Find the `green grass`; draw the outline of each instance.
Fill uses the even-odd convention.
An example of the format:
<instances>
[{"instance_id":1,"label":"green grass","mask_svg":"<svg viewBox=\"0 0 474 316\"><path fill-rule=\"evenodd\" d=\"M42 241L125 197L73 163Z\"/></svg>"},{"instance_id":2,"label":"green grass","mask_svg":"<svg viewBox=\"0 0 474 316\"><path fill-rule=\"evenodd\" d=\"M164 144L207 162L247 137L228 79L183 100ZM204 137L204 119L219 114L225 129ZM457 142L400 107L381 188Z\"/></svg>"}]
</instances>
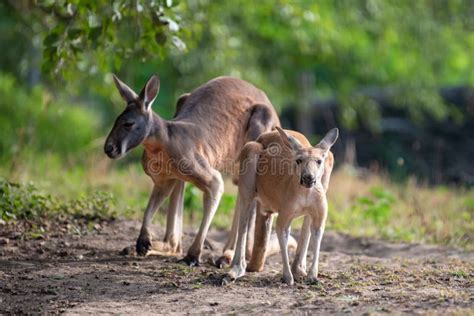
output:
<instances>
[{"instance_id":1,"label":"green grass","mask_svg":"<svg viewBox=\"0 0 474 316\"><path fill-rule=\"evenodd\" d=\"M117 215L114 208L115 201L113 197L110 193L97 191L88 195L83 195L70 199L59 199L51 194L45 193L35 187L32 183L20 184L0 179L0 223L7 224L17 224L14 229L18 233L25 239L34 239L43 238L51 233L56 234L58 231L57 227L62 226L62 231L66 230L70 233L75 234L80 234L84 231L89 231L94 229L99 222L115 219Z\"/></svg>"},{"instance_id":2,"label":"green grass","mask_svg":"<svg viewBox=\"0 0 474 316\"><path fill-rule=\"evenodd\" d=\"M474 249L473 241L474 231L474 189L451 187L431 187L417 183L415 179L411 179L403 183L393 183L387 176L369 175L362 179L356 176L353 171L344 168L335 173L332 178L328 194L329 198L330 210L328 225L330 229L346 232L358 236L366 236L398 241L416 242L441 244Z\"/></svg>"},{"instance_id":3,"label":"green grass","mask_svg":"<svg viewBox=\"0 0 474 316\"><path fill-rule=\"evenodd\" d=\"M452 272L451 275L458 278L467 278L469 277L469 273L463 270L459 270Z\"/></svg>"},{"instance_id":4,"label":"green grass","mask_svg":"<svg viewBox=\"0 0 474 316\"><path fill-rule=\"evenodd\" d=\"M401 184L391 182L387 177L379 175L367 175L362 178L349 169L343 168L333 173L328 193L329 205L328 229L342 232L357 236L365 236L397 241L431 243L474 249L472 238L474 234L474 191L470 189L444 187L429 187L410 180ZM86 199L96 199L98 192L105 192L116 203L109 206L108 211L127 218L141 219L152 187L152 182L144 173L139 162L135 159L140 153L134 153L135 157L117 161L112 161L103 156L101 147L91 148L89 153L72 168L68 164L64 165L55 155L36 155L33 165L29 160L16 162L18 167L14 170L0 169L0 175L12 182L25 183L32 181L42 194L54 197L55 201L67 205L68 201L78 201ZM212 224L214 228L228 229L232 221L236 189L226 180L226 190ZM185 195L185 223L196 228L202 217L202 192L187 183ZM155 222L165 224L165 206L155 217ZM293 228L298 229L302 225L302 218L294 221ZM81 213L80 203L75 203L75 212ZM85 205L83 212L87 213L91 207ZM24 194L30 194L26 188Z\"/></svg>"},{"instance_id":5,"label":"green grass","mask_svg":"<svg viewBox=\"0 0 474 316\"><path fill-rule=\"evenodd\" d=\"M113 207L115 201L113 197L110 193L97 191L89 195L85 195L68 200L61 200L49 194L42 193L32 183L24 184L20 184L7 181L0 179L0 219L6 222L24 220L33 220L53 215L78 217L92 219L102 219L115 217L115 211Z\"/></svg>"},{"instance_id":6,"label":"green grass","mask_svg":"<svg viewBox=\"0 0 474 316\"><path fill-rule=\"evenodd\" d=\"M0 72L0 127L0 175L2 192L0 210L3 221L30 220L50 214L69 214L74 216L92 214L103 216L114 213L127 218L141 219L153 184L149 177L144 174L140 162L141 149L135 149L123 159L113 161L104 156L102 147L107 133L99 114L92 107L71 102L63 97L52 95L45 87L37 86L30 90L23 87L10 76ZM366 236L398 241L436 243L473 249L474 223L474 190L446 186L432 187L420 184L414 179L398 184L383 175L372 174L361 176L349 168L342 168L333 173L328 193L329 205L328 228L358 236ZM202 193L195 187L187 184L185 198L185 223L196 228L202 217ZM236 190L227 180L226 190L213 222L214 228L225 229L231 226ZM164 223L163 211L154 218L156 222ZM296 219L292 225L296 228L301 227L302 219ZM105 201L115 201L113 205Z\"/></svg>"}]
</instances>

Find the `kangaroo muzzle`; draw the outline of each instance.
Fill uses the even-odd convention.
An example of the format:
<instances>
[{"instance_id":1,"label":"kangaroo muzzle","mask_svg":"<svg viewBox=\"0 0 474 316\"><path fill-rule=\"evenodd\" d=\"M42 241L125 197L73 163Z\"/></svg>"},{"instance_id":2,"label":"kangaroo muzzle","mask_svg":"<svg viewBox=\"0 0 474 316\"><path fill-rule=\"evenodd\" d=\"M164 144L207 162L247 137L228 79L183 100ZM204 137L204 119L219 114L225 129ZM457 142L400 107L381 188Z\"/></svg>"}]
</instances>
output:
<instances>
[{"instance_id":1,"label":"kangaroo muzzle","mask_svg":"<svg viewBox=\"0 0 474 316\"><path fill-rule=\"evenodd\" d=\"M121 152L119 151L118 147L108 142L106 142L104 146L104 151L107 156L112 159L119 158L117 157L121 156Z\"/></svg>"},{"instance_id":2,"label":"kangaroo muzzle","mask_svg":"<svg viewBox=\"0 0 474 316\"><path fill-rule=\"evenodd\" d=\"M300 179L300 184L308 188L310 188L316 184L316 179L313 175L309 174L304 174L306 175L302 175L302 176Z\"/></svg>"}]
</instances>

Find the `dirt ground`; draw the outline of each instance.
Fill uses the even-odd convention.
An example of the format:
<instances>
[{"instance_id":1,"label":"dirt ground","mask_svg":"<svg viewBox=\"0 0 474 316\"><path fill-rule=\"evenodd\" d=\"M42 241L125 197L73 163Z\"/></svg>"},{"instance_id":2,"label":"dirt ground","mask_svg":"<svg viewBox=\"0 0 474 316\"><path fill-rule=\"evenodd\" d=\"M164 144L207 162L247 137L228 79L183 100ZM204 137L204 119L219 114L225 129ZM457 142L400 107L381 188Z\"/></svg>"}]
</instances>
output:
<instances>
[{"instance_id":1,"label":"dirt ground","mask_svg":"<svg viewBox=\"0 0 474 316\"><path fill-rule=\"evenodd\" d=\"M323 250L320 263L320 282L316 284L300 283L290 287L281 283L281 266L279 254L269 258L264 272L249 274L235 283L225 287L217 286L224 271L205 263L193 269L176 262L177 258L156 256L143 258L119 255L124 246L133 244L140 226L139 222L121 220L99 226L92 232L83 235L67 234L40 240L21 241L12 230L0 232L0 314L37 313L66 313L70 314L101 313L139 314L152 313L321 313L422 313L426 312L464 314L474 314L474 254L435 246L408 244L394 244L373 240L356 238L327 231L323 241ZM203 261L219 254L225 240L225 232L211 231ZM185 235L185 246L189 245L193 235L189 233ZM156 225L156 231L162 233Z\"/></svg>"}]
</instances>

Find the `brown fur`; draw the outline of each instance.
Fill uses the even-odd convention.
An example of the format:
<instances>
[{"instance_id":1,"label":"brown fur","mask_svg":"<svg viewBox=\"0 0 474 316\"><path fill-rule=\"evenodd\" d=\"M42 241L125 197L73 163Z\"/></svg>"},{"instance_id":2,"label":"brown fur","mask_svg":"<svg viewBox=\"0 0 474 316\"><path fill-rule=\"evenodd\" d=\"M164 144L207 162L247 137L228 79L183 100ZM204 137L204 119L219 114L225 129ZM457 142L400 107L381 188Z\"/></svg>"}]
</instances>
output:
<instances>
[{"instance_id":1,"label":"brown fur","mask_svg":"<svg viewBox=\"0 0 474 316\"><path fill-rule=\"evenodd\" d=\"M239 158L241 167L239 180L238 207L240 216L239 221L239 237L231 270L222 281L227 282L244 275L246 267L245 258L245 241L247 233L246 227L249 219L249 207L255 199L258 205L257 223L255 229L256 236L251 260L247 271L261 271L264 265L271 226L268 222L272 213L279 213L276 228L282 251L285 283L293 284L293 276L289 268L288 253L289 227L293 218L304 215L305 221L298 246L296 259L292 270L297 278L306 275L306 252L309 241L309 235L311 228L313 237L317 240L313 262L310 273L310 278L317 278L317 263L319 255L319 248L327 215L327 208L326 193L334 160L333 156L329 149L337 138L337 129L331 130L317 146L313 147L302 134L294 131L283 131L277 127L278 131L264 133L254 142L247 143L244 147ZM311 175L310 180L305 177Z\"/></svg>"},{"instance_id":2,"label":"brown fur","mask_svg":"<svg viewBox=\"0 0 474 316\"><path fill-rule=\"evenodd\" d=\"M184 157L190 158L190 164L197 159L202 159L206 162L204 166L195 165L199 169L214 168L220 171L229 171L237 157L238 153L248 139L246 135L251 112L256 105L264 107L271 114L270 125L264 128L271 128L279 125L278 117L270 102L264 93L245 81L228 77L219 77L198 88L192 92L181 96L178 105L177 114L173 120L167 122L154 113L155 125L159 126L159 135L152 135L144 143L145 148L143 161L145 172L151 160L154 164L158 156L160 165L166 165L171 160L178 161ZM163 177L181 179L192 182L202 190L210 180L206 175L182 175L175 167L165 173L153 176L154 181L161 181Z\"/></svg>"},{"instance_id":3,"label":"brown fur","mask_svg":"<svg viewBox=\"0 0 474 316\"><path fill-rule=\"evenodd\" d=\"M266 219L270 214L262 212L257 214L257 222L255 228L255 234L254 247L247 271L252 272L258 272L262 271L266 260L267 253L275 253L275 251L268 249L268 237L265 236L268 235L267 226L264 224ZM255 142L262 144L261 151L261 160L268 159L276 159L272 156L268 157L269 153L264 151L271 145L278 144L281 148L285 148L278 131L274 131L263 134ZM275 183L281 183L278 178L268 177L258 177L257 183L257 193L259 189L263 192L267 191L266 188L277 191L280 190L293 189L290 187L275 187ZM332 152L329 152L325 160L325 169L321 180L324 191L327 191L329 184L330 175L331 175L334 163L334 156ZM298 132L289 130L285 130L287 134L292 136L300 142L303 147L312 148L312 146L304 135ZM275 199L272 198L279 195L272 192L269 199L273 202L274 206L283 205L281 200ZM291 158L291 153L285 149L280 158Z\"/></svg>"},{"instance_id":4,"label":"brown fur","mask_svg":"<svg viewBox=\"0 0 474 316\"><path fill-rule=\"evenodd\" d=\"M138 106L144 115L149 115L149 131L143 143L145 149L142 160L144 170L153 180L155 187L146 210L141 232L137 242L137 252L142 255L150 251L168 253L179 253L181 246L182 206L184 182L191 182L204 192L204 216L199 232L185 259L190 265L198 262L206 234L223 190L223 183L220 172L232 173L235 169L236 159L240 150L247 141L253 140L262 133L280 125L276 112L264 92L242 80L229 77L220 77L212 80L191 92L183 95L178 99L175 117L168 122L151 111L150 107L159 89L159 81L156 76L151 78L139 96L118 79L113 77L122 96L130 106ZM167 230L164 243L152 244L149 226L154 213L170 193L172 206L168 211ZM117 121L106 143L114 144L114 135L121 135L114 130L121 127ZM108 146L115 157L119 146ZM173 193L179 189L181 194Z\"/></svg>"}]
</instances>

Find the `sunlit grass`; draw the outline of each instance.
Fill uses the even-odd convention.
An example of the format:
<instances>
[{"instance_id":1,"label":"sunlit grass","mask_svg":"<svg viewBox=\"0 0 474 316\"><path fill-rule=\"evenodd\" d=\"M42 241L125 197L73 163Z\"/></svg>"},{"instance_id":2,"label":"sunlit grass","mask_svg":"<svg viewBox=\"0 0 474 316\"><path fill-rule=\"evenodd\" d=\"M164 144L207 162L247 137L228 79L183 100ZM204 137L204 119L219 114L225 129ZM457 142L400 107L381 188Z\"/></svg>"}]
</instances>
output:
<instances>
[{"instance_id":1,"label":"sunlit grass","mask_svg":"<svg viewBox=\"0 0 474 316\"><path fill-rule=\"evenodd\" d=\"M393 183L388 176L361 173L344 166L333 173L328 193L329 205L328 229L342 232L357 236L365 236L397 241L434 243L473 249L474 223L474 190L451 187L431 187L418 183L413 178L404 183ZM125 218L141 219L153 185L151 179L145 175L139 162L134 159L128 160L111 161L104 156L100 149L96 148L89 153L73 168L65 168L64 163L53 156L35 156L33 164L29 159L16 163L15 170L0 169L1 175L11 181L26 183L32 180L39 189L60 198L70 199L100 191L112 193L116 201L115 212ZM230 180L226 180L226 190L212 225L219 229L227 229L231 225L235 200L236 189ZM185 200L185 223L197 229L202 216L202 193L195 187L187 184ZM155 222L165 224L166 204L155 218ZM296 229L301 227L302 219L297 219L292 226Z\"/></svg>"},{"instance_id":2,"label":"sunlit grass","mask_svg":"<svg viewBox=\"0 0 474 316\"><path fill-rule=\"evenodd\" d=\"M342 231L359 236L370 236L393 240L429 243L436 243L473 248L474 224L474 190L451 187L431 187L417 183L415 179L411 179L404 183L392 183L387 176L368 174L362 177L356 175L354 171L347 168L343 168L333 174L328 194L329 198L330 210L328 225L330 229ZM363 202L367 199L371 200L373 204L367 205ZM389 196L389 201L383 201L384 195ZM374 191L379 193L374 195Z\"/></svg>"}]
</instances>

